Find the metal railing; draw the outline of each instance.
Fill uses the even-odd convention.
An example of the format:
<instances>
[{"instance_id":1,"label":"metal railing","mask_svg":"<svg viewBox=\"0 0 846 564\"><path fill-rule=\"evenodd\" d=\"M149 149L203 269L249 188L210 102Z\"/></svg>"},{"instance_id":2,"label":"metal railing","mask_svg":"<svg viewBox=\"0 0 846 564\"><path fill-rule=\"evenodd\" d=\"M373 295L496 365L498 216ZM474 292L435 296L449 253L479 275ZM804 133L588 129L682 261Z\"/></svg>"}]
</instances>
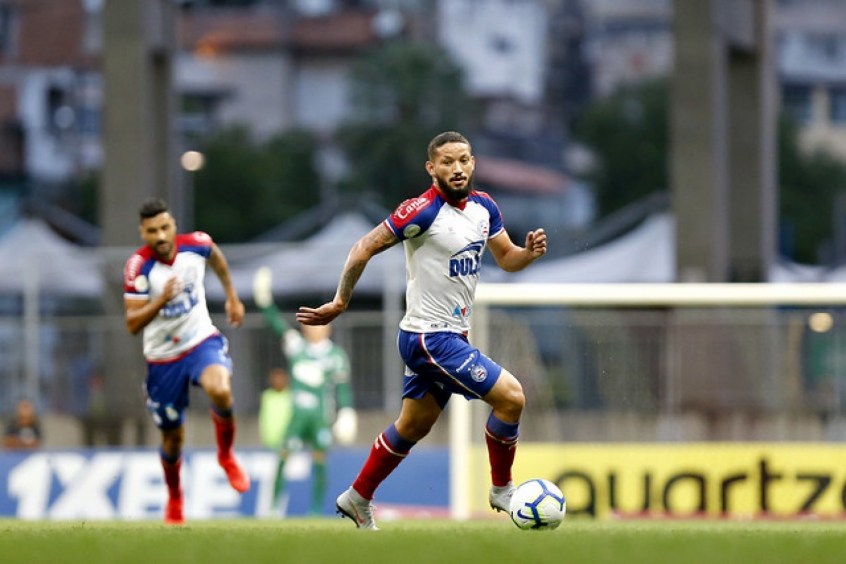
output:
<instances>
[{"instance_id":1,"label":"metal railing","mask_svg":"<svg viewBox=\"0 0 846 564\"><path fill-rule=\"evenodd\" d=\"M694 416L697 436L676 433L675 438L739 438L736 427L731 433L721 426L740 417L747 421L780 421L780 426L764 434L764 438L782 439L796 436L790 425L811 421L823 427L846 417L846 309L830 307L720 308L509 307L493 306L486 312L486 353L521 379L526 393L525 433L540 440L612 440L616 437L608 422L623 416L636 419L648 439L661 436L651 427ZM110 412L112 394L138 395L139 400L120 404L143 406L140 388L146 370L140 356L128 360L122 375L104 374L101 366L106 331L125 331L122 319L94 316L41 316L35 342L20 316L0 317L0 414L9 415L16 400L33 387L27 381L28 343L37 342L38 371L35 401L41 413L81 417ZM360 410L397 412L402 379L402 365L396 352L393 323L387 328L384 313L378 311L349 311L334 323L334 339L350 354L355 403ZM225 329L235 364L234 390L240 413L255 414L270 366L283 361L275 338L259 313L249 313L242 329ZM206 409L206 403L199 402L191 409ZM215 317L219 327L226 328L224 320Z\"/></svg>"}]
</instances>

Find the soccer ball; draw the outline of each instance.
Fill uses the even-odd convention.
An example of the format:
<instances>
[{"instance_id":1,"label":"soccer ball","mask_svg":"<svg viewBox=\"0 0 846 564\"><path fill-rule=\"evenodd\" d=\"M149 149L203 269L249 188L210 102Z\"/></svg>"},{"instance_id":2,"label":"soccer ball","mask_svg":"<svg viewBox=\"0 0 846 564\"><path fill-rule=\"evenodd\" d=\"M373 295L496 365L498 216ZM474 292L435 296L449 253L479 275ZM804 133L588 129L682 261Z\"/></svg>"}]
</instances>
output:
<instances>
[{"instance_id":1,"label":"soccer ball","mask_svg":"<svg viewBox=\"0 0 846 564\"><path fill-rule=\"evenodd\" d=\"M543 479L531 479L519 485L514 491L510 504L510 515L513 522L521 529L555 529L561 524L566 512L566 501L560 489L550 481Z\"/></svg>"}]
</instances>

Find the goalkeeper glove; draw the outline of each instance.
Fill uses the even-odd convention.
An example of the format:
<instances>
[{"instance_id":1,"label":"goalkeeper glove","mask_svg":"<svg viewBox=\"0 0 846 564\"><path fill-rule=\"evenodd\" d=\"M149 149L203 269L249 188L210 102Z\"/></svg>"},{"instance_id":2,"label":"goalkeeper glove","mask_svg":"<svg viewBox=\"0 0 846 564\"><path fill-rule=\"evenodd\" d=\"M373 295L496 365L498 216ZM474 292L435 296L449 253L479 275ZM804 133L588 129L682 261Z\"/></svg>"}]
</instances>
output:
<instances>
[{"instance_id":1,"label":"goalkeeper glove","mask_svg":"<svg viewBox=\"0 0 846 564\"><path fill-rule=\"evenodd\" d=\"M350 445L355 439L357 431L357 415L354 409L349 407L344 407L339 410L334 424L332 430L337 442L342 445Z\"/></svg>"},{"instance_id":2,"label":"goalkeeper glove","mask_svg":"<svg viewBox=\"0 0 846 564\"><path fill-rule=\"evenodd\" d=\"M253 297L255 302L258 307L263 309L268 307L273 303L272 286L272 274L270 268L263 266L256 271L253 280Z\"/></svg>"}]
</instances>

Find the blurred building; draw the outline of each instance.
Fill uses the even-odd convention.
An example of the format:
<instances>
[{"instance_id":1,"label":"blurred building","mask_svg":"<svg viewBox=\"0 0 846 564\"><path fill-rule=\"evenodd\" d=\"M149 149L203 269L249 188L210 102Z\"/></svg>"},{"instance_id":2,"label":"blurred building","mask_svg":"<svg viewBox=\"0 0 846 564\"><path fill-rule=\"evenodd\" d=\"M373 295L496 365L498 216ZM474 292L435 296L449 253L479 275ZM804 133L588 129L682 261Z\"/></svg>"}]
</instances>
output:
<instances>
[{"instance_id":1,"label":"blurred building","mask_svg":"<svg viewBox=\"0 0 846 564\"><path fill-rule=\"evenodd\" d=\"M0 174L24 174L46 180L63 180L80 169L98 166L102 157L99 136L99 117L102 87L98 64L100 42L99 11L103 1L91 0L3 0L0 4L0 145L5 149L0 160Z\"/></svg>"},{"instance_id":2,"label":"blurred building","mask_svg":"<svg viewBox=\"0 0 846 564\"><path fill-rule=\"evenodd\" d=\"M350 116L348 77L351 65L363 52L395 37L408 36L440 43L466 71L469 92L483 112L482 130L474 133L477 151L494 159L518 161L541 175L550 169L567 176L568 120L592 98L608 95L621 85L666 74L673 60L672 0L402 0L306 0L235 2L208 0L180 0L177 49L174 58L174 83L180 98L179 131L187 145L227 125L243 124L260 138L297 127L316 132L325 144L323 163L331 179L343 173L343 163L333 148L333 131ZM99 169L102 163L100 132L103 84L100 71L103 0L0 0L0 173L4 183L3 202L9 202L10 186L19 187L21 178L44 183L60 183L82 172ZM783 106L802 125L802 139L806 148L825 147L846 157L846 3L835 0L779 0L774 21Z\"/></svg>"},{"instance_id":3,"label":"blurred building","mask_svg":"<svg viewBox=\"0 0 846 564\"><path fill-rule=\"evenodd\" d=\"M468 89L473 97L483 101L489 106L488 125L495 129L508 129L532 133L542 130L544 116L537 110L542 107L547 57L546 46L548 40L547 11L543 1L537 0L512 1L508 0L439 0L437 14L438 41L448 50L466 71Z\"/></svg>"},{"instance_id":4,"label":"blurred building","mask_svg":"<svg viewBox=\"0 0 846 564\"><path fill-rule=\"evenodd\" d=\"M622 85L639 82L645 79L665 75L671 67L673 59L673 41L671 25L672 0L580 0L582 7L586 32L585 57L591 73L591 92L594 97L604 97Z\"/></svg>"},{"instance_id":5,"label":"blurred building","mask_svg":"<svg viewBox=\"0 0 846 564\"><path fill-rule=\"evenodd\" d=\"M672 63L671 0L305 0L234 2L207 0L180 0L174 82L181 98L180 130L187 136L203 136L218 127L240 123L262 137L291 128L305 128L327 136L349 115L347 78L351 62L364 51L394 37L408 35L442 44L466 70L469 92L484 110L484 128L494 134L489 146L525 160L538 153L532 149L519 154L528 140L546 137L547 154L535 158L547 166L561 166L568 116L592 97L605 96L621 85L666 73ZM59 181L82 170L99 169L103 155L99 140L103 81L99 70L102 41L101 14L105 0L0 0L0 148L0 174L24 173L38 179ZM775 24L784 107L803 124L807 146L827 144L846 155L846 3L836 0L778 0Z\"/></svg>"},{"instance_id":6,"label":"blurred building","mask_svg":"<svg viewBox=\"0 0 846 564\"><path fill-rule=\"evenodd\" d=\"M330 133L349 115L347 77L351 62L365 50L373 47L386 38L379 30L380 11L371 8L341 9L314 13L317 4L312 2L305 13L282 8L274 4L261 4L248 8L229 8L199 7L183 12L179 20L179 51L176 56L174 79L183 103L181 122L183 132L190 135L204 135L223 125L244 124L259 138L294 128L302 128L321 133Z\"/></svg>"},{"instance_id":7,"label":"blurred building","mask_svg":"<svg viewBox=\"0 0 846 564\"><path fill-rule=\"evenodd\" d=\"M776 46L782 108L800 124L803 147L808 150L822 148L846 158L846 3L841 0L776 0L773 30ZM593 96L605 96L620 86L667 73L673 61L672 0L581 0L586 32L585 54L591 73L591 91Z\"/></svg>"},{"instance_id":8,"label":"blurred building","mask_svg":"<svg viewBox=\"0 0 846 564\"><path fill-rule=\"evenodd\" d=\"M846 158L846 2L835 0L780 0L777 17L779 70L782 84L782 97L784 109L802 126L802 144L807 149L824 148Z\"/></svg>"},{"instance_id":9,"label":"blurred building","mask_svg":"<svg viewBox=\"0 0 846 564\"><path fill-rule=\"evenodd\" d=\"M221 0L180 0L177 4L177 38L173 82L179 98L178 145L187 149L223 126L243 125L260 139L297 127L316 133L322 144L321 165L330 182L343 175L344 163L333 142L335 129L350 118L349 75L353 62L367 50L400 36L441 43L466 70L470 93L483 111L483 129L474 133L478 150L525 163L523 167L551 168L564 175L564 108L575 107L555 95L583 89L581 82L562 70L550 74L548 61L563 62L568 69L581 59L579 41L551 49L553 32L562 28L578 39L582 29L571 13L577 0L550 7L544 0L403 0L307 0L228 2ZM101 125L103 100L102 53L102 14L105 0L0 0L0 148L0 175L7 171L25 179L31 200L37 184L48 193L62 183L102 167Z\"/></svg>"}]
</instances>

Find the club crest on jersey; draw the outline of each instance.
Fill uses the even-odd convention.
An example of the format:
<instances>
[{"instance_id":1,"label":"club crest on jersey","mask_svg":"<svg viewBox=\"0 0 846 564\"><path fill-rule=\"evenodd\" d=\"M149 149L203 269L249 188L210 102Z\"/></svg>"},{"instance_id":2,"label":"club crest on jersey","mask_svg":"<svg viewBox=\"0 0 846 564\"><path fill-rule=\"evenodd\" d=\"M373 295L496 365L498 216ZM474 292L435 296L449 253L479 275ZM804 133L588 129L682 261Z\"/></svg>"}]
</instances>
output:
<instances>
[{"instance_id":1,"label":"club crest on jersey","mask_svg":"<svg viewBox=\"0 0 846 564\"><path fill-rule=\"evenodd\" d=\"M481 236L483 239L487 239L487 238L489 234L489 222L487 221L482 221L479 225L479 232Z\"/></svg>"},{"instance_id":2,"label":"club crest on jersey","mask_svg":"<svg viewBox=\"0 0 846 564\"><path fill-rule=\"evenodd\" d=\"M470 368L471 378L477 382L481 382L485 380L487 376L487 372L486 368L482 365L475 365Z\"/></svg>"},{"instance_id":3,"label":"club crest on jersey","mask_svg":"<svg viewBox=\"0 0 846 564\"><path fill-rule=\"evenodd\" d=\"M449 264L449 277L470 276L476 276L480 272L482 251L484 247L484 241L476 241L466 246L450 257Z\"/></svg>"}]
</instances>

